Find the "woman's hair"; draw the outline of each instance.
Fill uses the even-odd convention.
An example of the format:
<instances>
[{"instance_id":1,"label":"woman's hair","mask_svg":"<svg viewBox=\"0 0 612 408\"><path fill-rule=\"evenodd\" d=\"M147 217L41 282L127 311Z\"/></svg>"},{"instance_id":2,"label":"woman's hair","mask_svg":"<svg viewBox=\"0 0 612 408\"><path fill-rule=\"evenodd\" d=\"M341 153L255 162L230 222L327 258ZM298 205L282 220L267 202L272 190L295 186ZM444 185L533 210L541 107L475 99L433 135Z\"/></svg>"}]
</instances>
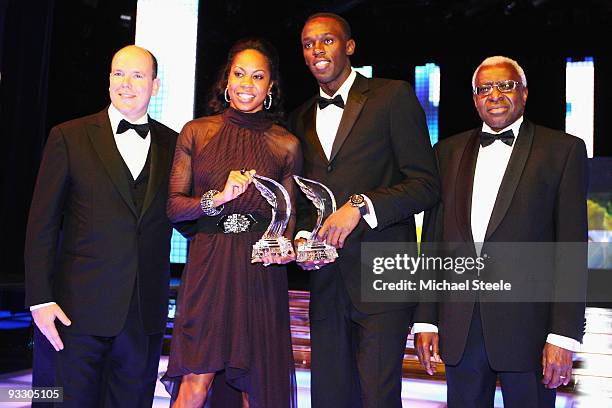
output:
<instances>
[{"instance_id":1,"label":"woman's hair","mask_svg":"<svg viewBox=\"0 0 612 408\"><path fill-rule=\"evenodd\" d=\"M284 118L283 104L283 100L280 83L279 68L279 60L277 52L274 46L266 40L259 38L247 38L236 41L229 51L225 65L219 72L218 78L211 90L206 108L206 114L211 115L220 113L228 107L229 103L224 100L224 92L227 86L230 70L235 56L242 51L251 49L259 52L264 55L268 63L270 72L270 77L273 84L270 93L272 97L272 103L269 109L263 109L268 118L277 123L282 123Z\"/></svg>"}]
</instances>

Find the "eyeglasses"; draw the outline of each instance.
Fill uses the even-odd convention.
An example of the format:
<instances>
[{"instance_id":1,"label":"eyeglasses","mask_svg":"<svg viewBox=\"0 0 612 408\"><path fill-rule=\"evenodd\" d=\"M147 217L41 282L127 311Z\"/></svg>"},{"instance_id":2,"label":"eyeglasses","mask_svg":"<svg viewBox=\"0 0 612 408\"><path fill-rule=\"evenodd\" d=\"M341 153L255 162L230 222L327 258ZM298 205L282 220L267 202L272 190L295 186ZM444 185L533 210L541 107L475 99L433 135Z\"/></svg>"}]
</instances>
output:
<instances>
[{"instance_id":1,"label":"eyeglasses","mask_svg":"<svg viewBox=\"0 0 612 408\"><path fill-rule=\"evenodd\" d=\"M513 91L517 86L521 86L521 83L513 80L507 80L503 81L499 81L493 84L487 84L476 86L473 90L473 94L480 96L489 96L493 91L493 87L497 88L499 92L504 93L508 93Z\"/></svg>"}]
</instances>

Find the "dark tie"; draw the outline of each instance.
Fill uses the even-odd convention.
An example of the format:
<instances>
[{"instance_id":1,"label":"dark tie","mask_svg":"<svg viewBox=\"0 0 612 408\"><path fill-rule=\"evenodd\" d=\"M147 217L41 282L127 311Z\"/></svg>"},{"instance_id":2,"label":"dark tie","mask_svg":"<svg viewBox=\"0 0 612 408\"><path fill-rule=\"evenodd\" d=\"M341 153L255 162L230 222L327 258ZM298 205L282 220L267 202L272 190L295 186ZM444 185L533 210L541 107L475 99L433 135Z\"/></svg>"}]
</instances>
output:
<instances>
[{"instance_id":1,"label":"dark tie","mask_svg":"<svg viewBox=\"0 0 612 408\"><path fill-rule=\"evenodd\" d=\"M130 129L134 129L144 140L147 136L149 131L149 123L139 124L133 124L129 122L124 119L122 119L119 124L117 130L117 134L121 134L125 132Z\"/></svg>"},{"instance_id":2,"label":"dark tie","mask_svg":"<svg viewBox=\"0 0 612 408\"><path fill-rule=\"evenodd\" d=\"M343 110L345 105L341 95L336 95L335 97L330 99L320 96L317 99L318 105L320 109L323 109L332 104L337 106Z\"/></svg>"},{"instance_id":3,"label":"dark tie","mask_svg":"<svg viewBox=\"0 0 612 408\"><path fill-rule=\"evenodd\" d=\"M515 138L511 129L506 131L498 134L494 134L482 131L481 130L480 137L480 143L482 147L486 147L493 143L495 140L499 140L509 146L512 146Z\"/></svg>"}]
</instances>

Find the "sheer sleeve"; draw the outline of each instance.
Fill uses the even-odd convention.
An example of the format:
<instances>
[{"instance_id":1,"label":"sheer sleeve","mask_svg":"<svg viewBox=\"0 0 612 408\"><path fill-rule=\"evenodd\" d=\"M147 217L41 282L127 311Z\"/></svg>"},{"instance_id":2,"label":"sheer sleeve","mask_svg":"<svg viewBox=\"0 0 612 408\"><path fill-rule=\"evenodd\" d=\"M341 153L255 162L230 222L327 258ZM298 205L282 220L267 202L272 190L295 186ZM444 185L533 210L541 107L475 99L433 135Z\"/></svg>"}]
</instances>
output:
<instances>
[{"instance_id":1,"label":"sheer sleeve","mask_svg":"<svg viewBox=\"0 0 612 408\"><path fill-rule=\"evenodd\" d=\"M171 222L175 224L179 222L199 219L203 214L200 204L201 197L195 193L193 171L192 161L205 147L219 129L221 123L219 115L200 118L187 123L181 131L177 141L169 183L168 199L166 213Z\"/></svg>"},{"instance_id":2,"label":"sheer sleeve","mask_svg":"<svg viewBox=\"0 0 612 408\"><path fill-rule=\"evenodd\" d=\"M194 133L192 123L190 122L184 126L179 135L176 146L173 163L170 175L167 208L167 215L171 222L176 223L182 221L197 219L202 215L202 211L200 207L200 199L192 196L193 186L192 161L193 153L195 149L194 142Z\"/></svg>"}]
</instances>

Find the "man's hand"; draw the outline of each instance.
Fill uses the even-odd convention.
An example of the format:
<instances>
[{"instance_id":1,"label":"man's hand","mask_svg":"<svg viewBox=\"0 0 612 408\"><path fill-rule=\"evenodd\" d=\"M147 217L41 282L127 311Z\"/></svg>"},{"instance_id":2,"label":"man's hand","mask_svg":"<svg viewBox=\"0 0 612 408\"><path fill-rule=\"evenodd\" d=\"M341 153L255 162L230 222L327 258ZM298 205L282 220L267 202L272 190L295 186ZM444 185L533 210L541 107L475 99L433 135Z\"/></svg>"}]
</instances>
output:
<instances>
[{"instance_id":1,"label":"man's hand","mask_svg":"<svg viewBox=\"0 0 612 408\"><path fill-rule=\"evenodd\" d=\"M47 306L35 309L31 313L35 323L39 329L55 349L57 351L63 350L64 346L59 335L54 322L56 318L66 326L70 326L71 322L62 310L57 304L52 304Z\"/></svg>"},{"instance_id":2,"label":"man's hand","mask_svg":"<svg viewBox=\"0 0 612 408\"><path fill-rule=\"evenodd\" d=\"M358 208L352 206L347 202L339 209L328 217L319 231L318 234L319 239L324 240L330 245L334 246L337 248L342 248L347 237L354 229L358 225L361 215Z\"/></svg>"},{"instance_id":3,"label":"man's hand","mask_svg":"<svg viewBox=\"0 0 612 408\"><path fill-rule=\"evenodd\" d=\"M546 343L543 350L542 362L543 368L543 377L542 382L545 386L545 387L550 389L559 387L561 384L566 385L570 382L572 371L572 362L573 352L569 350L559 347L549 343Z\"/></svg>"},{"instance_id":4,"label":"man's hand","mask_svg":"<svg viewBox=\"0 0 612 408\"><path fill-rule=\"evenodd\" d=\"M437 372L437 368L436 363L441 363L442 361L439 356L439 338L438 333L432 332L421 332L415 334L414 341L414 345L417 352L418 359L423 367L430 376ZM433 362L431 361L433 356Z\"/></svg>"},{"instance_id":5,"label":"man's hand","mask_svg":"<svg viewBox=\"0 0 612 408\"><path fill-rule=\"evenodd\" d=\"M320 261L305 262L297 263L301 268L301 269L309 271L315 270L319 270L322 267L330 263L334 262L334 260L318 260Z\"/></svg>"}]
</instances>

